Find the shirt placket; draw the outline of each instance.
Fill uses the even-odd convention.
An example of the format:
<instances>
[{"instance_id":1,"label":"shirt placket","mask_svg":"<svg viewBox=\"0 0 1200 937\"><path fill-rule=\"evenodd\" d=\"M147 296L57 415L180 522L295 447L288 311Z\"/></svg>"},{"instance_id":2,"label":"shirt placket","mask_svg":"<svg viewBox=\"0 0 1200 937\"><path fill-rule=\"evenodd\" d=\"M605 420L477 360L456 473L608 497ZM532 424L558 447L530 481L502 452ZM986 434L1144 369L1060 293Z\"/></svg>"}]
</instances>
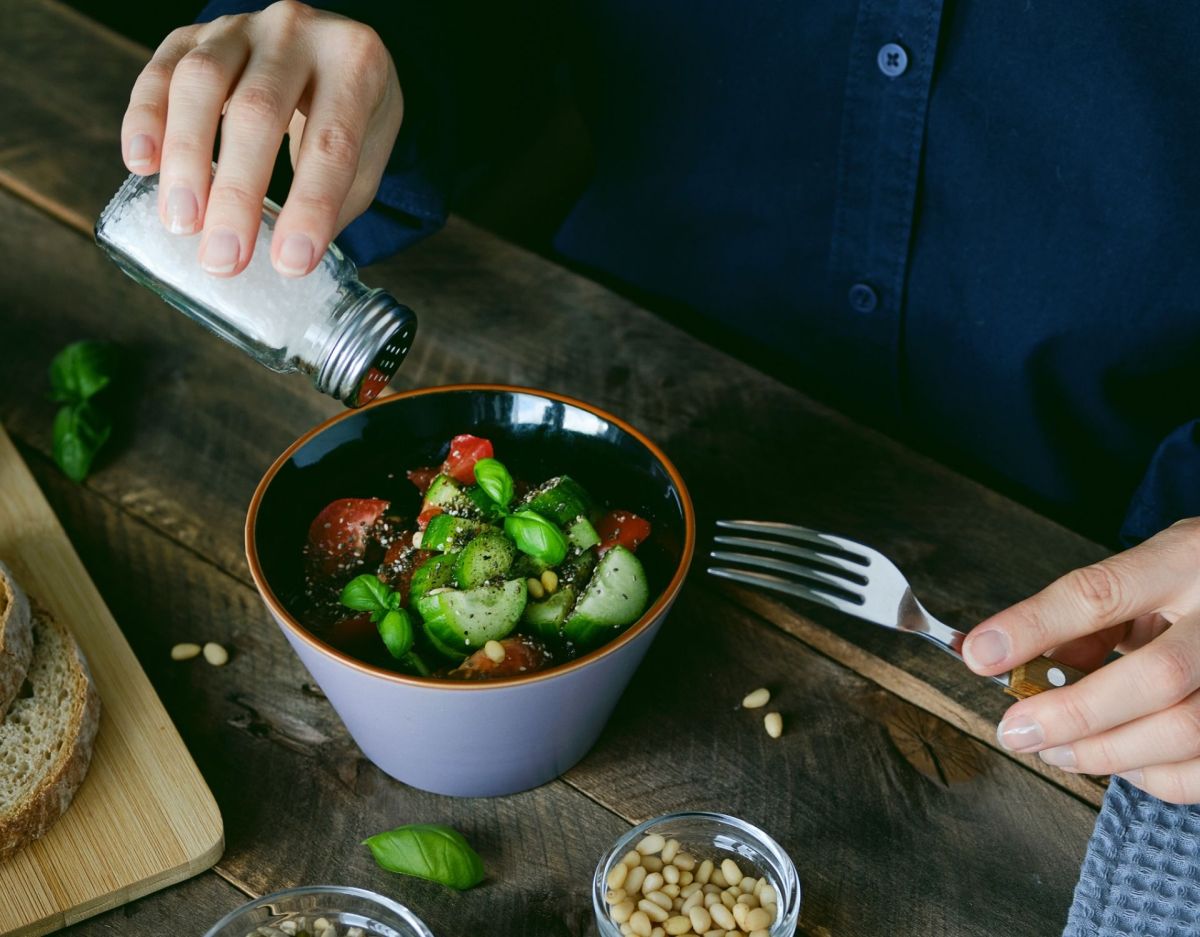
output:
<instances>
[{"instance_id":1,"label":"shirt placket","mask_svg":"<svg viewBox=\"0 0 1200 937\"><path fill-rule=\"evenodd\" d=\"M901 359L904 324L904 296L928 104L942 10L942 0L861 0L851 44L838 155L837 184L829 272L830 310L845 318L841 331L850 341L847 358L854 363L859 400L869 398L873 410L899 420L902 414Z\"/></svg>"}]
</instances>

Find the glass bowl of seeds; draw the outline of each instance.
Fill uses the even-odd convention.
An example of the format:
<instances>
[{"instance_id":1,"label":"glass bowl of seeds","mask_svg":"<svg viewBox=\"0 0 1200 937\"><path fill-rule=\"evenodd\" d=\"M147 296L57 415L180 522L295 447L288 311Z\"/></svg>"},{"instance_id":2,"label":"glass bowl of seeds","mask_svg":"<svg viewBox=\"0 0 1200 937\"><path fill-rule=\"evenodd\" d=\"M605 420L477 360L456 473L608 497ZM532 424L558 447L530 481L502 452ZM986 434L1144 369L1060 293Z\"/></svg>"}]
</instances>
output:
<instances>
[{"instance_id":1,"label":"glass bowl of seeds","mask_svg":"<svg viewBox=\"0 0 1200 937\"><path fill-rule=\"evenodd\" d=\"M718 813L680 812L645 821L620 838L598 864L593 885L593 902L601 937L793 937L798 922L802 890L795 866L785 851L764 831L740 819Z\"/></svg>"},{"instance_id":2,"label":"glass bowl of seeds","mask_svg":"<svg viewBox=\"0 0 1200 937\"><path fill-rule=\"evenodd\" d=\"M364 889L339 886L308 886L285 890L257 899L231 912L211 927L204 937L434 937L427 926L406 907L386 897Z\"/></svg>"}]
</instances>

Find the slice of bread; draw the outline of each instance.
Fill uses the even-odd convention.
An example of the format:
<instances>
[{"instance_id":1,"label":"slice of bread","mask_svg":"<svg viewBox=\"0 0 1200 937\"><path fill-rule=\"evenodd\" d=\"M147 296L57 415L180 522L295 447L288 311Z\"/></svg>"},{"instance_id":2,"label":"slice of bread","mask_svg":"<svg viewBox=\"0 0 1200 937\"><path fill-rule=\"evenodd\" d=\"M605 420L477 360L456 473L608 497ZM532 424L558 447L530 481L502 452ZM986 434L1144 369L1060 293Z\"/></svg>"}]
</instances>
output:
<instances>
[{"instance_id":1,"label":"slice of bread","mask_svg":"<svg viewBox=\"0 0 1200 937\"><path fill-rule=\"evenodd\" d=\"M34 654L23 689L0 725L0 859L45 834L69 806L88 769L100 715L100 701L84 658L72 635L46 611L33 602L31 609Z\"/></svg>"},{"instance_id":2,"label":"slice of bread","mask_svg":"<svg viewBox=\"0 0 1200 937\"><path fill-rule=\"evenodd\" d=\"M0 562L0 721L22 688L31 661L33 649L30 609L27 598L16 582L9 568Z\"/></svg>"}]
</instances>

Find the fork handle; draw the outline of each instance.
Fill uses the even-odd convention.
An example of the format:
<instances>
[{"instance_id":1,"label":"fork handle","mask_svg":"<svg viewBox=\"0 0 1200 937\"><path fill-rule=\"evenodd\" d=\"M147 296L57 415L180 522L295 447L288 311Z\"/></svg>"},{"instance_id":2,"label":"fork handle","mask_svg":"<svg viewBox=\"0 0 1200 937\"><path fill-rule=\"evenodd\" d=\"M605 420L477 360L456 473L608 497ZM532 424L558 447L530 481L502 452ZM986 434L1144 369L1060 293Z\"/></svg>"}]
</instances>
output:
<instances>
[{"instance_id":1,"label":"fork handle","mask_svg":"<svg viewBox=\"0 0 1200 937\"><path fill-rule=\"evenodd\" d=\"M1023 699L1051 689L1076 683L1087 674L1082 671L1047 657L1039 657L1013 669L1010 676L1004 692L1019 699Z\"/></svg>"}]
</instances>

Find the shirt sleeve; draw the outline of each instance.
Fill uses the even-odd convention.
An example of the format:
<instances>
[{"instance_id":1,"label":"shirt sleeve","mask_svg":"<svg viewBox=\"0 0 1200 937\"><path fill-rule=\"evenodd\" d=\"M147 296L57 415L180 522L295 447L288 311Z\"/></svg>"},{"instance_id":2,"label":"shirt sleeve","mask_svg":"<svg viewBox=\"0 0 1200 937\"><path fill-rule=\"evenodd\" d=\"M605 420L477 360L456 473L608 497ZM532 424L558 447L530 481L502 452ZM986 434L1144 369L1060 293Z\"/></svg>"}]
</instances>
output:
<instances>
[{"instance_id":1,"label":"shirt sleeve","mask_svg":"<svg viewBox=\"0 0 1200 937\"><path fill-rule=\"evenodd\" d=\"M403 249L442 228L460 190L483 177L544 120L555 97L560 21L554 0L536 0L499 4L486 0L459 0L453 3L403 2L379 3L372 0L309 0L309 4L366 23L377 31L394 59L404 97L406 115L372 206L337 237L338 245L356 262L363 266ZM206 5L196 21L204 23L224 14L254 12L267 6L270 0L214 0Z\"/></svg>"},{"instance_id":2,"label":"shirt sleeve","mask_svg":"<svg viewBox=\"0 0 1200 937\"><path fill-rule=\"evenodd\" d=\"M1122 541L1129 545L1141 542L1180 519L1200 516L1200 419L1194 419L1178 427L1163 440L1156 450L1129 506L1121 533Z\"/></svg>"}]
</instances>

